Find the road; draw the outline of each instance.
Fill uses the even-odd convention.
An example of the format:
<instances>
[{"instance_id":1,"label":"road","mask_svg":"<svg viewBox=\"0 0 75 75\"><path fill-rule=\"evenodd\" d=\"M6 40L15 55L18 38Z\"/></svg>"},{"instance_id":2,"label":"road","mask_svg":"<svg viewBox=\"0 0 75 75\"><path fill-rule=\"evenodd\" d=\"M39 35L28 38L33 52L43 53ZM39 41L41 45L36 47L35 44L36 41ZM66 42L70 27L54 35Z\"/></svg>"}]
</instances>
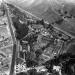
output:
<instances>
[{"instance_id":1,"label":"road","mask_svg":"<svg viewBox=\"0 0 75 75\"><path fill-rule=\"evenodd\" d=\"M16 8L20 9L22 13L23 12L26 13L34 17L38 20L41 20L43 18L40 18L29 12L23 9L18 6L13 4ZM57 27L55 27L57 26L53 24L52 26L56 29L63 32L64 33L72 37L73 38L75 38L75 36L74 36L67 32L62 30L63 29L61 29ZM48 23L48 21L44 21L47 23ZM57 13L56 12L56 14L57 14Z\"/></svg>"},{"instance_id":2,"label":"road","mask_svg":"<svg viewBox=\"0 0 75 75\"><path fill-rule=\"evenodd\" d=\"M13 42L13 48L12 59L10 69L10 75L13 75L14 71L15 59L16 55L16 51L17 49L16 48L17 44L16 46L16 41L15 34L14 34L12 26L13 24L10 17L9 12L9 10L7 6L3 0L3 5L5 9L7 18L8 20L8 24L10 31Z\"/></svg>"}]
</instances>

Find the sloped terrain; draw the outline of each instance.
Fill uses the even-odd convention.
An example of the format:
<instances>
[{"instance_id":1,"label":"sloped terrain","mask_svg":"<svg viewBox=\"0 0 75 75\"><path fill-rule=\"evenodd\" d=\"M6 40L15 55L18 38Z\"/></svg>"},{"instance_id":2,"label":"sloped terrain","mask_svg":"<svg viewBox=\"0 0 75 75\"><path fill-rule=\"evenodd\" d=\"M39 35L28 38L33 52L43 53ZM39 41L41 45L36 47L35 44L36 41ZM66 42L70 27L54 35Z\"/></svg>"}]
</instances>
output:
<instances>
[{"instance_id":1,"label":"sloped terrain","mask_svg":"<svg viewBox=\"0 0 75 75\"><path fill-rule=\"evenodd\" d=\"M46 11L42 14L41 15L42 18L47 21L51 24L52 23L56 23L54 22L58 21L62 19L62 17L55 13L51 8L50 6Z\"/></svg>"},{"instance_id":2,"label":"sloped terrain","mask_svg":"<svg viewBox=\"0 0 75 75\"><path fill-rule=\"evenodd\" d=\"M10 68L12 70L12 74L10 72L10 75L12 75L14 70L14 74L19 75L75 75L75 46L75 38L68 34L64 32L65 30L70 33L72 31L72 36L74 33L74 17L68 18L62 18L66 16L64 15L61 17L59 14L49 10L51 10L51 8L48 9L46 13L43 14L43 17L45 14L46 19L50 21L50 23L46 22L45 19L40 19L28 12L21 9L17 6L11 5L13 4L6 3L8 10L10 11L8 12L9 16L6 16L6 13L4 13L5 9L3 8L1 8L1 12L4 12L0 14L0 20L1 24L0 31L1 29L0 36L1 34L0 39L0 72L1 74L5 74L9 75ZM11 20L13 25L13 30L15 35L16 41L17 39L17 44L16 46L17 52L15 51L13 55L13 58L16 58L16 60L13 60L11 63L13 48L13 44L10 33L9 28L7 27L9 23L8 21L8 17L10 17ZM56 25L59 26L60 29L55 28ZM64 31L60 30L63 29ZM72 25L70 26L70 23ZM14 64L11 65L11 64L12 63ZM73 16L72 14L71 16ZM51 21L50 19L51 17ZM69 31L70 29L71 31ZM16 57L15 55L16 53ZM14 63L15 61L15 65ZM51 15L48 15L49 14Z\"/></svg>"},{"instance_id":3,"label":"sloped terrain","mask_svg":"<svg viewBox=\"0 0 75 75\"><path fill-rule=\"evenodd\" d=\"M73 15L74 15L74 9L75 11L74 7L75 9L75 4L71 1L67 2L69 1L65 1L61 0L62 1L56 0L46 0L48 1L42 0L37 0L39 1L33 0L29 2L29 0L28 0L25 2L26 1L16 1L12 0L14 1L8 0L9 3L12 3L20 7L25 10L34 14L40 18L42 18L47 21L51 24L51 23L60 22L62 23L60 24L55 24L54 26L59 28L62 29L62 30L67 32L74 36L75 36L75 32L74 34L75 30L74 24L75 22L72 23L72 19L73 20L75 20L71 18L73 18L73 17L69 15L70 14ZM71 19L71 20L66 20L67 21L65 24L61 21L65 21L65 18L64 20L63 18L65 15L66 17ZM68 11L72 11L70 12L69 13L69 14L66 14ZM26 5L26 2L28 3ZM64 9L64 13L63 11ZM73 32L72 30L73 28ZM71 22L71 25L70 23Z\"/></svg>"},{"instance_id":4,"label":"sloped terrain","mask_svg":"<svg viewBox=\"0 0 75 75\"><path fill-rule=\"evenodd\" d=\"M74 49L71 50L71 47L74 48L75 40L71 35L66 34L66 33L55 28L51 24L46 22L43 20L36 19L36 16L34 20L34 18L35 17L29 14L25 11L22 12L19 8L14 6L15 5L7 4L10 12L10 16L13 23L13 25L15 29L16 36L15 36L19 43L16 45L20 45L17 47L19 47L17 51L16 59L15 70L14 69L15 73L15 74L20 75L24 75L22 74L29 75L49 75L47 74L52 75L74 75L75 73L75 69L73 68L75 68L74 64L75 56L73 52L74 52ZM18 60L22 62L17 62ZM58 71L57 69L58 67ZM66 72L65 70L66 68ZM14 16L11 16L12 15ZM70 66L67 66L68 65Z\"/></svg>"}]
</instances>

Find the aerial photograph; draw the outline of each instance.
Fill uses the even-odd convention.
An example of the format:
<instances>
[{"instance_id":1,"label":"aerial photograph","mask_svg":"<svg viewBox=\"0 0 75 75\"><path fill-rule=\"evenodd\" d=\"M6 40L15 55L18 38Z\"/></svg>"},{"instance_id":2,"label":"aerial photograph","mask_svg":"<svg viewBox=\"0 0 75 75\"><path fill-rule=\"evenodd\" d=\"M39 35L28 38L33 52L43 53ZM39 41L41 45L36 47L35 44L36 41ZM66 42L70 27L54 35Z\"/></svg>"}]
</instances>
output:
<instances>
[{"instance_id":1,"label":"aerial photograph","mask_svg":"<svg viewBox=\"0 0 75 75\"><path fill-rule=\"evenodd\" d=\"M75 0L0 0L0 75L75 75Z\"/></svg>"}]
</instances>

